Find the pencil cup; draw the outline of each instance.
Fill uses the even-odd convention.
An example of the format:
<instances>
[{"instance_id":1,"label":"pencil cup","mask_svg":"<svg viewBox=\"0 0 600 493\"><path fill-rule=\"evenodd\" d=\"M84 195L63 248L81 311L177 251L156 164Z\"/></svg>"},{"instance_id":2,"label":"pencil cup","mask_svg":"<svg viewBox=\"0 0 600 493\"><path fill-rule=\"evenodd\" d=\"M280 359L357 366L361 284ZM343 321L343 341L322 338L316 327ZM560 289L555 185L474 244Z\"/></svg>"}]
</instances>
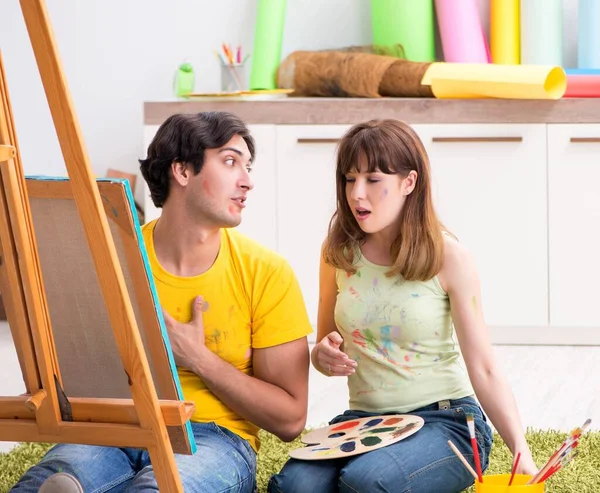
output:
<instances>
[{"instance_id":1,"label":"pencil cup","mask_svg":"<svg viewBox=\"0 0 600 493\"><path fill-rule=\"evenodd\" d=\"M221 92L228 92L241 91L246 89L246 75L245 66L241 64L221 64Z\"/></svg>"},{"instance_id":2,"label":"pencil cup","mask_svg":"<svg viewBox=\"0 0 600 493\"><path fill-rule=\"evenodd\" d=\"M504 474L500 475L487 475L483 476L484 483L477 481L475 483L475 489L476 493L544 493L545 489L545 483L540 483L529 485L525 484L531 479L531 476L518 474L515 475L511 486L508 486L510 478L510 474Z\"/></svg>"}]
</instances>

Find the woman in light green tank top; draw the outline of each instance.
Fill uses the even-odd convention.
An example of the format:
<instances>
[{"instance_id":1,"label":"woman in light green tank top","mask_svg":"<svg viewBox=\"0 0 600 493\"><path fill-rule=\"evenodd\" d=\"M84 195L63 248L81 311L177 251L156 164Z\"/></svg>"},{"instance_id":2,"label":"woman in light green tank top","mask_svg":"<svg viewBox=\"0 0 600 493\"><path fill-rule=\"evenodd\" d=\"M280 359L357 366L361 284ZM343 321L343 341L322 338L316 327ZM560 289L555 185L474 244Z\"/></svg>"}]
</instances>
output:
<instances>
[{"instance_id":1,"label":"woman in light green tank top","mask_svg":"<svg viewBox=\"0 0 600 493\"><path fill-rule=\"evenodd\" d=\"M397 120L374 120L353 126L340 141L336 165L337 208L324 243L320 268L320 293L317 343L311 354L313 366L327 376L348 378L349 410L333 419L332 423L385 414L413 414L424 418L424 426L413 435L391 445L347 458L313 461L289 460L280 473L271 478L269 492L363 492L458 493L475 481L447 443L450 439L476 471L478 464L471 445L466 415L474 416L480 470L485 472L493 440L487 414L515 457L521 453L517 472L529 475L537 473L512 394L494 360L482 309L478 275L470 254L444 229L434 211L428 158L422 142L411 127Z\"/></svg>"}]
</instances>

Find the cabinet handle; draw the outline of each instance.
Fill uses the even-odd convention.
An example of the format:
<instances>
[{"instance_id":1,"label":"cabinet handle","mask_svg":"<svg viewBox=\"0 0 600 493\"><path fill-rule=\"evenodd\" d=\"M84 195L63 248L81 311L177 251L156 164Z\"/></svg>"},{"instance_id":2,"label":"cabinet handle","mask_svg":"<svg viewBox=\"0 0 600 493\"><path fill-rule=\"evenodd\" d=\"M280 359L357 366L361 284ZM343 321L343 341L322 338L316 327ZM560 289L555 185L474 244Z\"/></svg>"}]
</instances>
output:
<instances>
[{"instance_id":1,"label":"cabinet handle","mask_svg":"<svg viewBox=\"0 0 600 493\"><path fill-rule=\"evenodd\" d=\"M600 137L571 137L569 142L576 143L600 143Z\"/></svg>"},{"instance_id":2,"label":"cabinet handle","mask_svg":"<svg viewBox=\"0 0 600 493\"><path fill-rule=\"evenodd\" d=\"M319 144L323 143L327 144L332 143L338 143L340 139L336 138L298 138L296 143L303 144Z\"/></svg>"},{"instance_id":3,"label":"cabinet handle","mask_svg":"<svg viewBox=\"0 0 600 493\"><path fill-rule=\"evenodd\" d=\"M434 142L493 142L523 142L523 137L518 136L516 137L433 137L432 140Z\"/></svg>"}]
</instances>

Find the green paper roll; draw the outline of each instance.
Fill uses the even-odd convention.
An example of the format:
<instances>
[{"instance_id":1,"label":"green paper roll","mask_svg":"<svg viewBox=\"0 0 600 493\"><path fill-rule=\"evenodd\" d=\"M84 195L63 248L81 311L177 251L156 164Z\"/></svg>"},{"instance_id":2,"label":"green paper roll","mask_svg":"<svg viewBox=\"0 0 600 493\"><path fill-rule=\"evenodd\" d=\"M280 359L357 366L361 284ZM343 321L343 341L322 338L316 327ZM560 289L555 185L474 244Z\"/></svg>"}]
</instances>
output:
<instances>
[{"instance_id":1,"label":"green paper roll","mask_svg":"<svg viewBox=\"0 0 600 493\"><path fill-rule=\"evenodd\" d=\"M552 65L563 66L563 20L562 16L563 6L562 0L522 0L520 14L521 64Z\"/></svg>"},{"instance_id":2,"label":"green paper roll","mask_svg":"<svg viewBox=\"0 0 600 493\"><path fill-rule=\"evenodd\" d=\"M251 90L276 89L276 72L281 59L282 42L286 5L286 0L258 0L257 13L255 27L254 49L252 55L252 63L249 86Z\"/></svg>"},{"instance_id":3,"label":"green paper roll","mask_svg":"<svg viewBox=\"0 0 600 493\"><path fill-rule=\"evenodd\" d=\"M371 0L371 8L373 39L373 44L389 46L400 43L403 47L406 59L418 62L430 62L435 61L434 15L433 0Z\"/></svg>"}]
</instances>

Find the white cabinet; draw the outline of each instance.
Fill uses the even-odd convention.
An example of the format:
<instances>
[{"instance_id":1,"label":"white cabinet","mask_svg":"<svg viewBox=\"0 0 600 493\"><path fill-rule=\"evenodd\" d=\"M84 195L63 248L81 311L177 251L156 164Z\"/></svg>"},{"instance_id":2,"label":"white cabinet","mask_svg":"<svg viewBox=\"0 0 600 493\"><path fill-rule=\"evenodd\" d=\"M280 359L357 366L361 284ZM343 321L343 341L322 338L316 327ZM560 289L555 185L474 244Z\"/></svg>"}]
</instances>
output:
<instances>
[{"instance_id":1,"label":"white cabinet","mask_svg":"<svg viewBox=\"0 0 600 493\"><path fill-rule=\"evenodd\" d=\"M546 186L546 126L542 124L523 125L513 124L460 124L430 125L414 125L423 142L430 157L434 202L440 219L474 255L481 281L483 308L488 326L513 327L547 326L548 320L547 191Z\"/></svg>"},{"instance_id":2,"label":"white cabinet","mask_svg":"<svg viewBox=\"0 0 600 493\"><path fill-rule=\"evenodd\" d=\"M294 270L301 286L311 323L316 327L318 300L319 255L322 243L326 236L330 219L335 209L335 152L338 140L349 127L344 125L277 125L277 215L279 252L287 259Z\"/></svg>"},{"instance_id":3,"label":"white cabinet","mask_svg":"<svg viewBox=\"0 0 600 493\"><path fill-rule=\"evenodd\" d=\"M277 176L275 149L275 125L262 124L248 126L256 142L257 155L252 174L252 180L255 188L248 194L247 207L243 212L242 221L238 229L245 234L273 250L277 250L276 213L276 174ZM155 208L151 200L146 183L144 181L144 206L146 223L160 216L160 209ZM159 126L144 126L144 149L147 149Z\"/></svg>"},{"instance_id":4,"label":"white cabinet","mask_svg":"<svg viewBox=\"0 0 600 493\"><path fill-rule=\"evenodd\" d=\"M586 327L600 328L600 291L598 287L600 276L600 125L554 124L548 125L549 207L550 303L550 325L569 328Z\"/></svg>"}]
</instances>

